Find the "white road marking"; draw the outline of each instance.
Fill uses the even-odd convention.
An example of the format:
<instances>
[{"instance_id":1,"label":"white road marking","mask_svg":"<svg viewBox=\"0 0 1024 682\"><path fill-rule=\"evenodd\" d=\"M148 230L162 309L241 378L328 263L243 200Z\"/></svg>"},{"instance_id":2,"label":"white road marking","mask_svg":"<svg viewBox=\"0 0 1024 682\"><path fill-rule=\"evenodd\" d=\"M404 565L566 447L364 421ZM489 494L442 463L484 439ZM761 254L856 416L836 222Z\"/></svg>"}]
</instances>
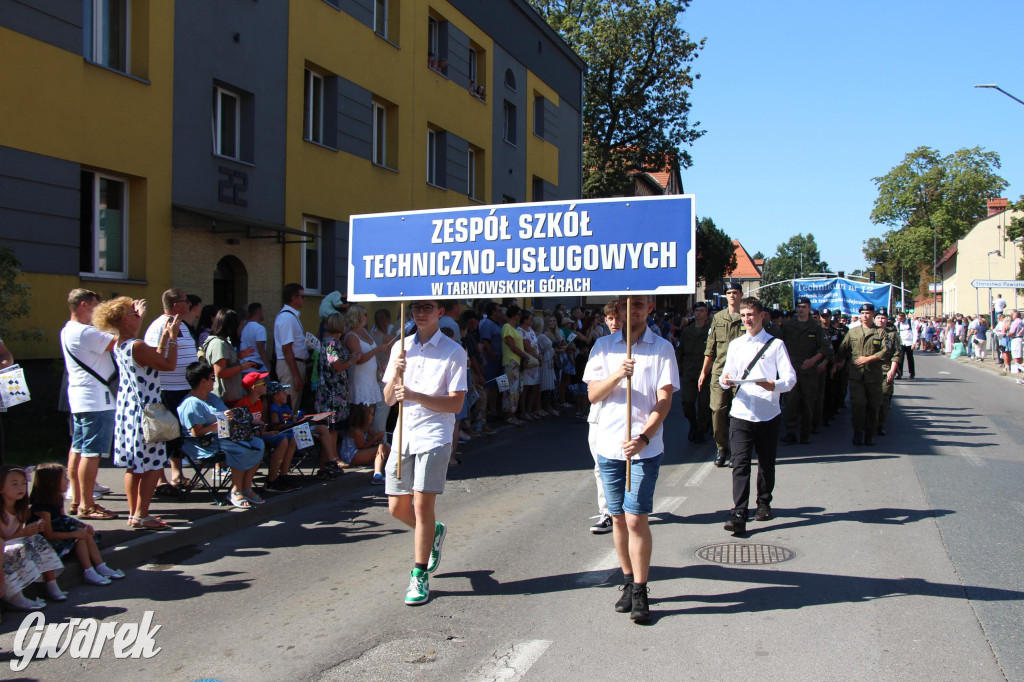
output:
<instances>
[{"instance_id":1,"label":"white road marking","mask_svg":"<svg viewBox=\"0 0 1024 682\"><path fill-rule=\"evenodd\" d=\"M652 515L665 514L670 514L676 510L687 498L679 495L678 497L665 497L658 501L654 508Z\"/></svg>"},{"instance_id":2,"label":"white road marking","mask_svg":"<svg viewBox=\"0 0 1024 682\"><path fill-rule=\"evenodd\" d=\"M613 547L601 557L601 558L585 569L577 576L576 581L577 586L588 586L600 584L606 582L619 567L617 551Z\"/></svg>"},{"instance_id":3,"label":"white road marking","mask_svg":"<svg viewBox=\"0 0 1024 682\"><path fill-rule=\"evenodd\" d=\"M951 373L947 371L939 371L938 374L943 375L948 375Z\"/></svg>"},{"instance_id":4,"label":"white road marking","mask_svg":"<svg viewBox=\"0 0 1024 682\"><path fill-rule=\"evenodd\" d=\"M978 456L962 447L957 447L958 453L973 465L980 467L984 466L984 460Z\"/></svg>"},{"instance_id":5,"label":"white road marking","mask_svg":"<svg viewBox=\"0 0 1024 682\"><path fill-rule=\"evenodd\" d=\"M713 461L708 461L703 464L685 485L688 487L696 487L701 485L709 473L715 468Z\"/></svg>"},{"instance_id":6,"label":"white road marking","mask_svg":"<svg viewBox=\"0 0 1024 682\"><path fill-rule=\"evenodd\" d=\"M489 661L484 664L473 673L469 679L475 682L517 682L527 673L530 668L546 651L553 642L546 640L532 640L514 644L509 651L502 654L495 652Z\"/></svg>"}]
</instances>

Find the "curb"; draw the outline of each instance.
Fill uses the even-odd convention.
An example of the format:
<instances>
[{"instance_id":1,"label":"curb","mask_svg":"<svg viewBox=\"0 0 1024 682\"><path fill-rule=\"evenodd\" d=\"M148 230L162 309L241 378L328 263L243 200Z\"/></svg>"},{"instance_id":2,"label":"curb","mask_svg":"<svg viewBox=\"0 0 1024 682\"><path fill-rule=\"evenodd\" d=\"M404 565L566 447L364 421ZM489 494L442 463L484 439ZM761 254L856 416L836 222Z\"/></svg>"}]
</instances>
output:
<instances>
[{"instance_id":1,"label":"curb","mask_svg":"<svg viewBox=\"0 0 1024 682\"><path fill-rule=\"evenodd\" d=\"M223 513L216 513L173 531L142 532L142 536L125 543L107 548L101 551L103 559L119 569L133 568L160 554L213 539L236 530L244 529L326 500L334 496L362 486L370 487L369 479L373 476L371 471L347 472L334 481L318 482L289 493L278 494L262 505L243 511L236 511L231 505L216 509ZM59 578L63 590L83 584L80 566L73 559L66 562L65 569ZM380 488L383 495L383 486L373 486Z\"/></svg>"}]
</instances>

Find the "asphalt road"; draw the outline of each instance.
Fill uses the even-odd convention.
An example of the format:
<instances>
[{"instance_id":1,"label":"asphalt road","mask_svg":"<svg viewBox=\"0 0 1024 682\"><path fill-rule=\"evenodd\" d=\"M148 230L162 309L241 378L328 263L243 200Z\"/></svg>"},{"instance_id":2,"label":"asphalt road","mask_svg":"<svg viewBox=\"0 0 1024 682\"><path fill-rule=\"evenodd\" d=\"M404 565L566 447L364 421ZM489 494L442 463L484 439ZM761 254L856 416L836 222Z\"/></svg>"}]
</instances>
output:
<instances>
[{"instance_id":1,"label":"asphalt road","mask_svg":"<svg viewBox=\"0 0 1024 682\"><path fill-rule=\"evenodd\" d=\"M411 563L411 534L387 516L385 498L369 488L215 540L160 556L111 587L76 587L69 602L46 608L48 622L69 617L138 623L150 609L160 653L150 659L118 660L108 647L98 659L35 661L22 675L47 680L116 680L143 675L155 680L561 680L666 679L907 680L1024 680L1024 564L1022 560L1024 389L1005 379L937 356L918 358L918 380L899 382L888 434L875 449L852 448L847 412L810 445L781 449L773 521L750 524L748 537L734 538L721 528L730 505L730 473L713 468L711 446L689 447L680 410L672 413L666 439L668 457L657 488L651 592L653 622L641 627L612 609L619 577L610 537L586 532L597 504L584 423L569 419L508 431L469 452L439 502L439 516L450 528L429 604L411 609L402 603ZM695 556L699 548L718 543L777 546L794 554L787 562L761 566L713 564ZM0 628L0 654L10 655L22 614L7 612ZM15 677L3 660L0 677Z\"/></svg>"}]
</instances>

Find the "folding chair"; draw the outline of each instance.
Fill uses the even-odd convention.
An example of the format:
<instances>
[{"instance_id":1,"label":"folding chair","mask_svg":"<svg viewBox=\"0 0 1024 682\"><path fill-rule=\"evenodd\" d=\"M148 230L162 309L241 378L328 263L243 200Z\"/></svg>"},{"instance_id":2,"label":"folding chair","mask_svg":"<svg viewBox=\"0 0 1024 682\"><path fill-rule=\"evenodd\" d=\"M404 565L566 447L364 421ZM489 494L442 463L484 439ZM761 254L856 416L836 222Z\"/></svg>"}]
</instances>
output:
<instances>
[{"instance_id":1,"label":"folding chair","mask_svg":"<svg viewBox=\"0 0 1024 682\"><path fill-rule=\"evenodd\" d=\"M182 447L183 464L187 463L193 470L192 476L181 486L180 493L181 499L198 487L207 491L213 499L216 506L224 506L227 502L227 495L221 494L230 491L230 479L210 482L207 477L211 478L216 465L225 463L225 454L220 450L213 455L206 457L196 457ZM191 441L197 443L197 439L187 436L184 441Z\"/></svg>"}]
</instances>

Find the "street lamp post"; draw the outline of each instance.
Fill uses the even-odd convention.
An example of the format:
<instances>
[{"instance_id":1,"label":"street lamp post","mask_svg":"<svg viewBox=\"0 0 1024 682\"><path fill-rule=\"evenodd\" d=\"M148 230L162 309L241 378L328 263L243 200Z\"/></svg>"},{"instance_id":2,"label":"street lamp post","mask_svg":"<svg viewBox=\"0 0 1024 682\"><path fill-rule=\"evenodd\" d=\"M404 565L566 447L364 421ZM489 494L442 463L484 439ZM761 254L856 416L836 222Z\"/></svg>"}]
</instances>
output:
<instances>
[{"instance_id":1,"label":"street lamp post","mask_svg":"<svg viewBox=\"0 0 1024 682\"><path fill-rule=\"evenodd\" d=\"M993 89L998 91L1014 100L1024 106L1024 101L1011 94L995 84L979 84L974 86L976 88Z\"/></svg>"}]
</instances>

